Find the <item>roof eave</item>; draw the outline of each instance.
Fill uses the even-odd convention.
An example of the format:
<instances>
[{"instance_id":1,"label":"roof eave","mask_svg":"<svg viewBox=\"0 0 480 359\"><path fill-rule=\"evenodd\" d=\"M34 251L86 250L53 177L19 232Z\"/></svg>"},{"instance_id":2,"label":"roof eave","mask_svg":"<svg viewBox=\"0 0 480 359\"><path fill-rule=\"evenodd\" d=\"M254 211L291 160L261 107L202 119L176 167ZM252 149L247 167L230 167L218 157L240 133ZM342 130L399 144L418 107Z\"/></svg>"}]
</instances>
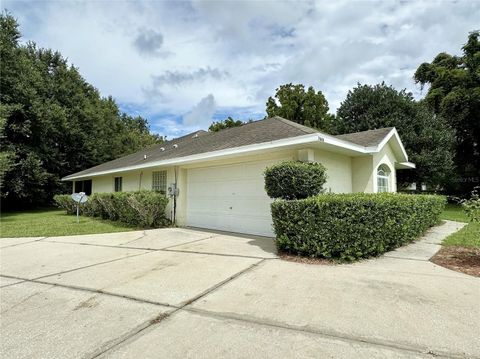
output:
<instances>
[{"instance_id":1,"label":"roof eave","mask_svg":"<svg viewBox=\"0 0 480 359\"><path fill-rule=\"evenodd\" d=\"M410 162L397 162L395 166L396 169L415 169L416 167L416 165L414 163Z\"/></svg>"},{"instance_id":2,"label":"roof eave","mask_svg":"<svg viewBox=\"0 0 480 359\"><path fill-rule=\"evenodd\" d=\"M287 147L297 145L322 142L362 154L368 154L369 150L367 148L345 141L337 139L332 136L319 133L314 133L295 137L256 144L215 151L158 161L154 161L138 165L121 167L109 170L95 172L77 175L73 174L62 178L62 181L69 181L89 178L116 173L163 166L184 164L217 159L224 157L229 157L238 155L247 154L270 149Z\"/></svg>"}]
</instances>

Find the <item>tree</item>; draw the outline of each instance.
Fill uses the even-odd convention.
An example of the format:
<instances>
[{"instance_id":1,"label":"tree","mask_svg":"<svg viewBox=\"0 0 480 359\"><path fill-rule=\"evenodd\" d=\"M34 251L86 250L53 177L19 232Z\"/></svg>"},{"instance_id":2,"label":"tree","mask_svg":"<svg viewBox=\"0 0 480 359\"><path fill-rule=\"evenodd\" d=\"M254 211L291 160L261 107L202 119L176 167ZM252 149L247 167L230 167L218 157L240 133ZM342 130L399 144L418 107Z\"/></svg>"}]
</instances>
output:
<instances>
[{"instance_id":1,"label":"tree","mask_svg":"<svg viewBox=\"0 0 480 359\"><path fill-rule=\"evenodd\" d=\"M0 15L0 96L3 136L0 146L3 178L2 185L2 207L44 205L50 202L54 194L64 192L67 185L59 180L64 176L135 151L143 147L163 140L158 136L150 135L147 120L121 114L113 98L102 98L97 90L85 81L74 66L70 66L60 53L47 49L39 49L32 41L23 46L19 44L20 35L17 21L6 12Z\"/></svg>"},{"instance_id":2,"label":"tree","mask_svg":"<svg viewBox=\"0 0 480 359\"><path fill-rule=\"evenodd\" d=\"M274 98L269 97L266 104L266 112L269 117L278 116L303 125L328 132L333 116L328 113L328 102L321 91L316 92L313 87L309 87L306 92L304 85L288 83L277 88Z\"/></svg>"},{"instance_id":3,"label":"tree","mask_svg":"<svg viewBox=\"0 0 480 359\"><path fill-rule=\"evenodd\" d=\"M449 181L453 167L452 152L454 133L443 118L429 110L425 104L416 102L406 90L398 91L384 83L373 86L358 84L356 88L350 91L338 109L336 119L333 124L332 129L335 134L343 134L387 127L396 127L407 151L410 160L416 164L417 170L398 171L398 180L400 185L413 182L426 183L432 187L443 186Z\"/></svg>"},{"instance_id":4,"label":"tree","mask_svg":"<svg viewBox=\"0 0 480 359\"><path fill-rule=\"evenodd\" d=\"M237 127L244 125L245 123L239 120L235 120L231 117L229 116L226 120L215 122L213 122L210 126L208 130L211 132L217 132L224 129L228 128Z\"/></svg>"},{"instance_id":5,"label":"tree","mask_svg":"<svg viewBox=\"0 0 480 359\"><path fill-rule=\"evenodd\" d=\"M439 53L431 63L424 63L419 66L414 75L415 81L423 86L430 85L424 101L436 114L445 118L456 133L455 140L455 162L457 177L456 189L464 193L470 192L474 186L480 182L480 51L479 30L469 34L467 43L462 47L463 56L453 56L446 53Z\"/></svg>"}]
</instances>

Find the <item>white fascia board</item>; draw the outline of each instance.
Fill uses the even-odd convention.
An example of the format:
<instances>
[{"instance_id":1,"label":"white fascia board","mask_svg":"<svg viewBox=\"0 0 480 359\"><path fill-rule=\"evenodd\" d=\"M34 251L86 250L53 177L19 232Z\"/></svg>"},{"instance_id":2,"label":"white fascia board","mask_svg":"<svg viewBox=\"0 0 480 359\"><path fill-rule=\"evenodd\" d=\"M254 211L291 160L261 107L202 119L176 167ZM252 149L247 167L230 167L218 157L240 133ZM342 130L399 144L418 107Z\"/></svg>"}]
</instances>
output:
<instances>
[{"instance_id":1,"label":"white fascia board","mask_svg":"<svg viewBox=\"0 0 480 359\"><path fill-rule=\"evenodd\" d=\"M334 146L342 148L365 154L369 154L372 150L370 148L355 144L347 141L341 140L332 136L322 134L323 142Z\"/></svg>"},{"instance_id":2,"label":"white fascia board","mask_svg":"<svg viewBox=\"0 0 480 359\"><path fill-rule=\"evenodd\" d=\"M399 162L401 163L397 163L395 167L398 169L415 169L416 167L416 165L414 163L410 162Z\"/></svg>"},{"instance_id":3,"label":"white fascia board","mask_svg":"<svg viewBox=\"0 0 480 359\"><path fill-rule=\"evenodd\" d=\"M394 127L385 137L376 148L375 152L379 152L388 142L394 136L400 148L405 160L405 161L402 162L408 163L408 156L403 144L397 131Z\"/></svg>"}]
</instances>

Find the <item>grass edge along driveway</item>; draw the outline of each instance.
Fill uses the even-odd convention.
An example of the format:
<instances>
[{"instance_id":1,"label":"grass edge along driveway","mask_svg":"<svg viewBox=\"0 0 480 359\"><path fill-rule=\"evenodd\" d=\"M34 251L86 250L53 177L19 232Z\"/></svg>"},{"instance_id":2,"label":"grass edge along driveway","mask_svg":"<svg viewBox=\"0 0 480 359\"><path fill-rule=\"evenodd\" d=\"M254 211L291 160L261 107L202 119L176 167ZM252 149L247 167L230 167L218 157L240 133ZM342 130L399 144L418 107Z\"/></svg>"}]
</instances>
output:
<instances>
[{"instance_id":1,"label":"grass edge along driveway","mask_svg":"<svg viewBox=\"0 0 480 359\"><path fill-rule=\"evenodd\" d=\"M470 222L469 218L466 215L461 205L448 204L445 209L441 216L441 220L451 220L461 222L465 222L469 224L464 228L446 238L442 243L442 245L447 246L456 246L468 248L480 248L480 223Z\"/></svg>"},{"instance_id":2,"label":"grass edge along driveway","mask_svg":"<svg viewBox=\"0 0 480 359\"><path fill-rule=\"evenodd\" d=\"M0 220L0 238L13 237L43 237L73 235L92 234L122 232L136 230L139 228L129 227L122 223L110 221L84 216L80 216L80 223L77 223L76 216L68 215L62 210L53 208L1 213Z\"/></svg>"}]
</instances>

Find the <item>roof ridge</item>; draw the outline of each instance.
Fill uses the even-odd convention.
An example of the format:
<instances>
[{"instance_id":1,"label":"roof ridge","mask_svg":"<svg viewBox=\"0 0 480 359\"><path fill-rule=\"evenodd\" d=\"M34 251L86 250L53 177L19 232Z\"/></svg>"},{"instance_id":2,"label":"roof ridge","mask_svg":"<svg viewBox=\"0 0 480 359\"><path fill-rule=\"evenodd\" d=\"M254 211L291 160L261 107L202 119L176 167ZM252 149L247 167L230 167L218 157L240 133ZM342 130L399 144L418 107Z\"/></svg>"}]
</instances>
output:
<instances>
[{"instance_id":1,"label":"roof ridge","mask_svg":"<svg viewBox=\"0 0 480 359\"><path fill-rule=\"evenodd\" d=\"M346 135L358 134L367 132L371 132L383 130L388 130L390 131L396 127L393 126L391 127L384 127L373 129L366 130L362 131L352 132L335 135L334 136L336 137Z\"/></svg>"},{"instance_id":2,"label":"roof ridge","mask_svg":"<svg viewBox=\"0 0 480 359\"><path fill-rule=\"evenodd\" d=\"M279 116L274 116L267 119L274 119L279 120L286 124L298 129L308 134L315 133L320 133L319 131L313 128L306 126L300 124L290 120L284 118Z\"/></svg>"}]
</instances>

